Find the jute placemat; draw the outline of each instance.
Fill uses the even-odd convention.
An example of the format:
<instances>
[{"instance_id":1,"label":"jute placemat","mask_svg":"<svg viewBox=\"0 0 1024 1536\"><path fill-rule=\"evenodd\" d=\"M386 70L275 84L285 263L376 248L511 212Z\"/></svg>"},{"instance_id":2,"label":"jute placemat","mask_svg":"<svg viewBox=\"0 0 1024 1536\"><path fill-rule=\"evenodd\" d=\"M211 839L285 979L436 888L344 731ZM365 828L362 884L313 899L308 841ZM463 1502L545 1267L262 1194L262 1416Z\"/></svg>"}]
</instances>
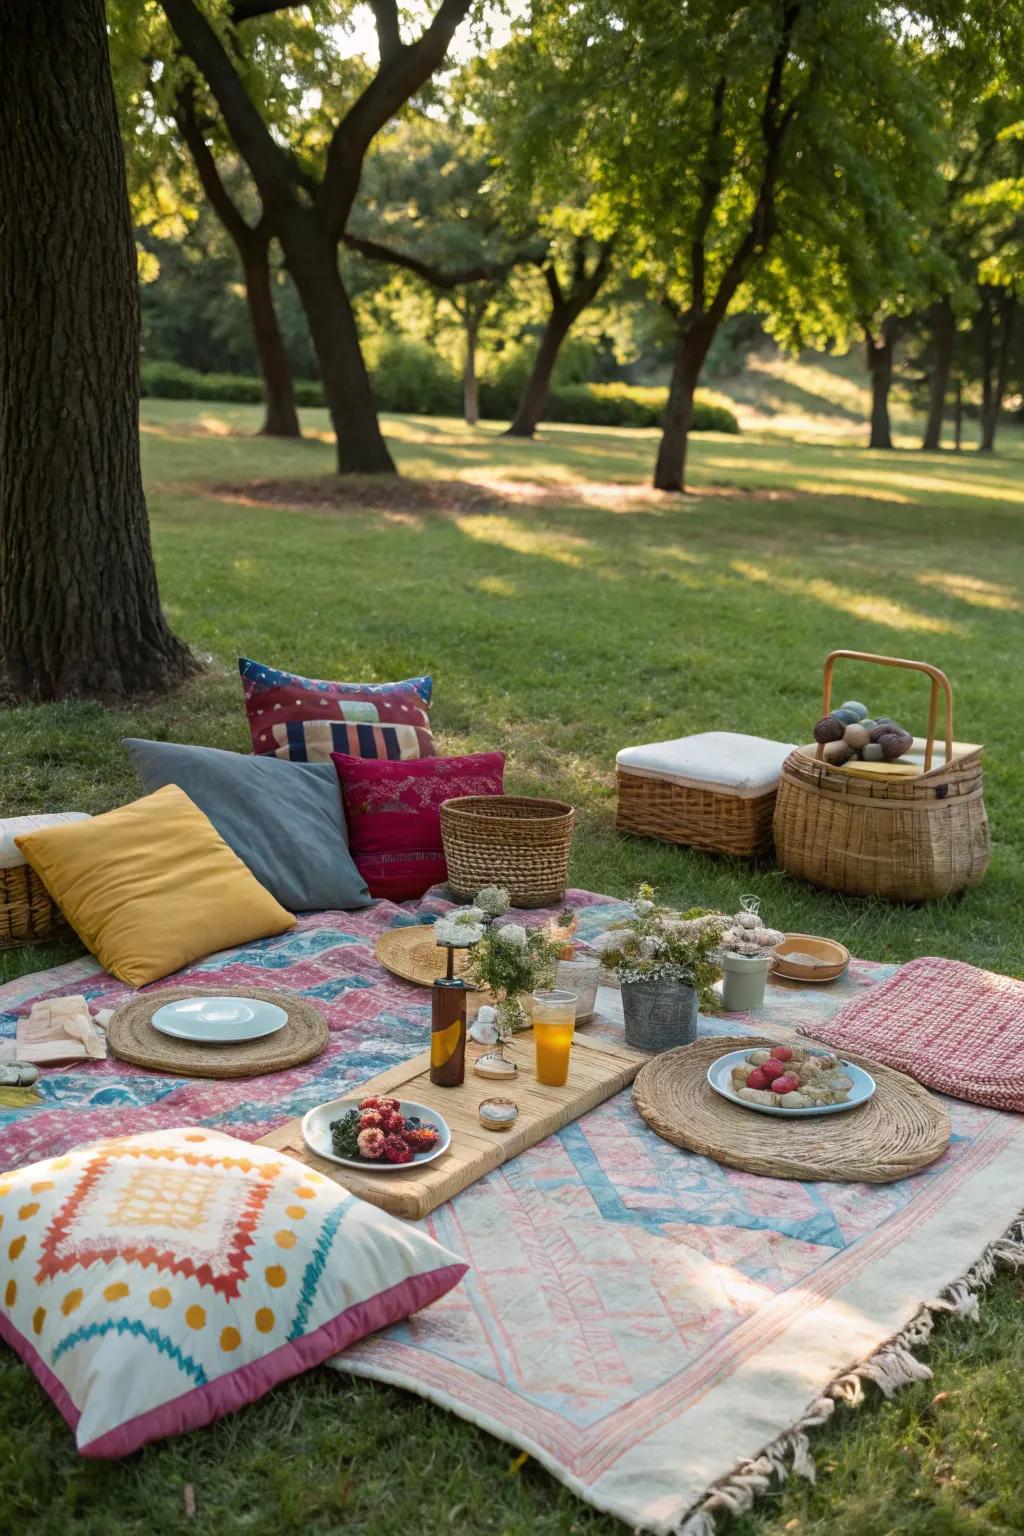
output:
<instances>
[{"instance_id":1,"label":"jute placemat","mask_svg":"<svg viewBox=\"0 0 1024 1536\"><path fill-rule=\"evenodd\" d=\"M436 979L445 975L447 962L446 950L437 944L433 934L433 925L417 925L389 929L377 940L376 955L381 964L392 973L426 987L431 987ZM464 975L468 960L468 950L455 950L453 971L456 976ZM472 991L469 1001L481 1002L486 996L486 992Z\"/></svg>"},{"instance_id":2,"label":"jute placemat","mask_svg":"<svg viewBox=\"0 0 1024 1536\"><path fill-rule=\"evenodd\" d=\"M194 1044L164 1035L150 1023L153 1014L164 1005L187 997L226 996L224 989L181 987L149 992L118 1007L107 1025L108 1048L114 1055L130 1064L169 1074L213 1078L240 1078L276 1072L301 1064L320 1054L329 1041L329 1028L322 1014L312 1003L293 994L248 987L230 994L273 1003L288 1012L288 1022L276 1034L241 1044L210 1046Z\"/></svg>"},{"instance_id":3,"label":"jute placemat","mask_svg":"<svg viewBox=\"0 0 1024 1536\"><path fill-rule=\"evenodd\" d=\"M662 1138L730 1166L761 1175L788 1179L886 1183L901 1179L931 1164L947 1149L951 1126L946 1108L926 1090L903 1074L845 1052L844 1058L868 1069L877 1082L877 1093L862 1106L844 1113L790 1120L764 1115L728 1102L713 1091L706 1079L707 1068L720 1056L734 1050L771 1046L772 1040L748 1037L713 1037L661 1054L646 1064L635 1080L633 1092L637 1109L648 1125Z\"/></svg>"}]
</instances>

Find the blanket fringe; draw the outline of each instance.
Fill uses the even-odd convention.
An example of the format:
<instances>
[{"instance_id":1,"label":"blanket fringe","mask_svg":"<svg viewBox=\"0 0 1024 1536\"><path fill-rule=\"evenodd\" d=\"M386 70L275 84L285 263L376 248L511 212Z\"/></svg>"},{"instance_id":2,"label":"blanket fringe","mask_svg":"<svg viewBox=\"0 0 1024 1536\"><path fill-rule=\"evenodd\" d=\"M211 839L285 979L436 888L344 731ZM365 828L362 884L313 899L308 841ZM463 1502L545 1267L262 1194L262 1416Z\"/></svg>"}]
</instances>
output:
<instances>
[{"instance_id":1,"label":"blanket fringe","mask_svg":"<svg viewBox=\"0 0 1024 1536\"><path fill-rule=\"evenodd\" d=\"M745 1462L714 1488L710 1495L677 1526L678 1536L715 1536L717 1514L739 1515L749 1510L759 1496L769 1490L774 1480L785 1481L791 1474L815 1481L815 1470L808 1433L830 1420L839 1401L855 1408L864 1401L864 1383L873 1382L888 1399L903 1387L932 1377L932 1370L916 1357L915 1351L928 1345L937 1315L945 1313L976 1321L979 1315L979 1295L990 1285L1000 1269L1024 1269L1024 1211L1001 1238L992 1243L978 1261L938 1298L925 1304L901 1332L860 1365L833 1381L794 1427L773 1441L758 1457Z\"/></svg>"}]
</instances>

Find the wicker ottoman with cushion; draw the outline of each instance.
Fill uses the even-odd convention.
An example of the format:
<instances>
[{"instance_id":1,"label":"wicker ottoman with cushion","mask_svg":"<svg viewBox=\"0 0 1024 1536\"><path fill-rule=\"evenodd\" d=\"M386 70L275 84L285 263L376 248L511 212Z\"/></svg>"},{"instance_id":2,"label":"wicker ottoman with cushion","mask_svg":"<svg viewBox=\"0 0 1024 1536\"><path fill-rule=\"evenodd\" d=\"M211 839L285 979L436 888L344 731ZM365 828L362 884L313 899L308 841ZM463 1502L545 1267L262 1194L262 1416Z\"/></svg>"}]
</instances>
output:
<instances>
[{"instance_id":1,"label":"wicker ottoman with cushion","mask_svg":"<svg viewBox=\"0 0 1024 1536\"><path fill-rule=\"evenodd\" d=\"M0 948L15 947L70 936L70 930L42 882L15 844L14 837L27 835L53 825L88 819L87 813L69 812L0 819Z\"/></svg>"},{"instance_id":2,"label":"wicker ottoman with cushion","mask_svg":"<svg viewBox=\"0 0 1024 1536\"><path fill-rule=\"evenodd\" d=\"M748 735L725 732L711 732L621 750L617 755L618 808L616 826L621 831L726 854L751 856L769 851L772 845L772 819L781 767L791 749L788 744Z\"/></svg>"}]
</instances>

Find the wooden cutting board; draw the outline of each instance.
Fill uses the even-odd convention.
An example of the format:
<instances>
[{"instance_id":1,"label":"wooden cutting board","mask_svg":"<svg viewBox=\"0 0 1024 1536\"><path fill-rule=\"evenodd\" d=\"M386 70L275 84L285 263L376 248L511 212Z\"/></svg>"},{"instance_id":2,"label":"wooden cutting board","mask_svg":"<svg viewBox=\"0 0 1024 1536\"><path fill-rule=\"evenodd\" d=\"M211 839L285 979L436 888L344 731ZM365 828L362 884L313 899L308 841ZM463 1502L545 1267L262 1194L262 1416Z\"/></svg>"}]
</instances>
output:
<instances>
[{"instance_id":1,"label":"wooden cutting board","mask_svg":"<svg viewBox=\"0 0 1024 1536\"><path fill-rule=\"evenodd\" d=\"M399 1172L379 1174L346 1168L319 1157L304 1145L300 1119L291 1120L262 1139L260 1144L281 1150L336 1181L355 1195L399 1217L419 1219L480 1178L628 1086L649 1057L627 1047L592 1041L578 1032L573 1046L567 1085L558 1089L539 1084L534 1074L534 1048L532 1031L517 1035L506 1052L519 1065L519 1077L509 1084L477 1077L470 1065L487 1048L468 1042L466 1080L457 1088L438 1088L429 1082L429 1051L384 1072L350 1091L353 1099L376 1095L412 1100L438 1109L449 1125L453 1137L449 1151L430 1163ZM492 1132L480 1124L477 1109L481 1100L494 1095L513 1099L521 1111L512 1129Z\"/></svg>"}]
</instances>

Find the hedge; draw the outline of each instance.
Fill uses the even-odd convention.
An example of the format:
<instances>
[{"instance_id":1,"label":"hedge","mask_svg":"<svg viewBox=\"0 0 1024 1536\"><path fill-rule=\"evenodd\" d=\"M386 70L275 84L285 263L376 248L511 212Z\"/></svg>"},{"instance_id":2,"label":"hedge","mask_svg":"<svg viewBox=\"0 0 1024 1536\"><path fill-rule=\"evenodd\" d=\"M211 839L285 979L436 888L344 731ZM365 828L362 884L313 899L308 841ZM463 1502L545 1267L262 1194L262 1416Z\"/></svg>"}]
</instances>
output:
<instances>
[{"instance_id":1,"label":"hedge","mask_svg":"<svg viewBox=\"0 0 1024 1536\"><path fill-rule=\"evenodd\" d=\"M430 349L415 343L383 352L373 373L374 394L380 410L393 413L450 416L462 415L461 382ZM611 383L562 385L552 388L544 415L546 420L570 424L616 427L659 427L666 399L665 388ZM259 377L228 374L203 374L169 361L147 360L142 363L141 380L143 397L256 404L263 398ZM698 393L694 409L693 430L739 433L738 421L727 405ZM486 419L507 420L512 416L517 398L503 380L493 384L481 384L481 413ZM295 379L296 402L301 406L324 406L323 389L318 381Z\"/></svg>"}]
</instances>

